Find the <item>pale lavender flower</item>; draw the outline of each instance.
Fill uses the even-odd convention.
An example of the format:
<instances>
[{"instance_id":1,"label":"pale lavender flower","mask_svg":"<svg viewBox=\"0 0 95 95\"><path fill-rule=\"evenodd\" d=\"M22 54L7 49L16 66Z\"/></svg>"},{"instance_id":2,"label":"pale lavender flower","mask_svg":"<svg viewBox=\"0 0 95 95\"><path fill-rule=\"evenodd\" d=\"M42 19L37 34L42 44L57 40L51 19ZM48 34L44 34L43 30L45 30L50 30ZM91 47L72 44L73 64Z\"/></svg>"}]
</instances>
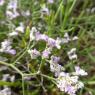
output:
<instances>
[{"instance_id":1,"label":"pale lavender flower","mask_svg":"<svg viewBox=\"0 0 95 95\"><path fill-rule=\"evenodd\" d=\"M70 95L77 95L75 94L76 90L74 89L75 88L69 85L68 84L65 88L65 93L68 93Z\"/></svg>"},{"instance_id":2,"label":"pale lavender flower","mask_svg":"<svg viewBox=\"0 0 95 95\"><path fill-rule=\"evenodd\" d=\"M0 6L3 6L5 2L5 0L0 0Z\"/></svg>"},{"instance_id":3,"label":"pale lavender flower","mask_svg":"<svg viewBox=\"0 0 95 95\"><path fill-rule=\"evenodd\" d=\"M8 34L8 36L12 37L13 36L17 36L18 34L18 32L14 31Z\"/></svg>"},{"instance_id":4,"label":"pale lavender flower","mask_svg":"<svg viewBox=\"0 0 95 95\"><path fill-rule=\"evenodd\" d=\"M19 16L20 15L17 11L17 0L10 0L10 2L8 4L6 12L6 16L11 20Z\"/></svg>"},{"instance_id":5,"label":"pale lavender flower","mask_svg":"<svg viewBox=\"0 0 95 95\"><path fill-rule=\"evenodd\" d=\"M55 56L51 56L51 60L50 63L52 63L56 64L60 61L60 57Z\"/></svg>"},{"instance_id":6,"label":"pale lavender flower","mask_svg":"<svg viewBox=\"0 0 95 95\"><path fill-rule=\"evenodd\" d=\"M51 55L50 66L50 71L54 73L56 77L59 75L62 70L62 66L58 64L58 63L60 59L60 57L52 56Z\"/></svg>"},{"instance_id":7,"label":"pale lavender flower","mask_svg":"<svg viewBox=\"0 0 95 95\"><path fill-rule=\"evenodd\" d=\"M11 20L19 16L19 14L16 10L12 12L13 11L7 10L6 12L6 16Z\"/></svg>"},{"instance_id":8,"label":"pale lavender flower","mask_svg":"<svg viewBox=\"0 0 95 95\"><path fill-rule=\"evenodd\" d=\"M15 76L13 75L14 76L10 76L10 81L13 82L15 81Z\"/></svg>"},{"instance_id":9,"label":"pale lavender flower","mask_svg":"<svg viewBox=\"0 0 95 95\"><path fill-rule=\"evenodd\" d=\"M10 88L8 87L6 87L2 90L0 90L0 95L12 95L12 92Z\"/></svg>"},{"instance_id":10,"label":"pale lavender flower","mask_svg":"<svg viewBox=\"0 0 95 95\"><path fill-rule=\"evenodd\" d=\"M71 39L74 41L78 40L78 38L79 37L75 36Z\"/></svg>"},{"instance_id":11,"label":"pale lavender flower","mask_svg":"<svg viewBox=\"0 0 95 95\"><path fill-rule=\"evenodd\" d=\"M86 72L78 66L75 66L75 72L73 72L73 75L77 75L84 76L88 75L87 72Z\"/></svg>"},{"instance_id":12,"label":"pale lavender flower","mask_svg":"<svg viewBox=\"0 0 95 95\"><path fill-rule=\"evenodd\" d=\"M41 36L42 34L38 31L36 32L34 32L34 36L36 41L37 41L41 40Z\"/></svg>"},{"instance_id":13,"label":"pale lavender flower","mask_svg":"<svg viewBox=\"0 0 95 95\"><path fill-rule=\"evenodd\" d=\"M31 40L36 40L37 41L42 40L47 42L48 40L48 36L44 34L42 34L34 27L33 26L30 32L30 40L33 41Z\"/></svg>"},{"instance_id":14,"label":"pale lavender flower","mask_svg":"<svg viewBox=\"0 0 95 95\"><path fill-rule=\"evenodd\" d=\"M78 76L72 76L68 73L62 72L61 71L57 79L57 86L60 90L65 92L66 93L70 95L76 95L76 93L79 89L83 87L84 84L77 79L79 79Z\"/></svg>"},{"instance_id":15,"label":"pale lavender flower","mask_svg":"<svg viewBox=\"0 0 95 95\"><path fill-rule=\"evenodd\" d=\"M21 21L20 26L16 27L15 31L19 32L24 33L24 25Z\"/></svg>"},{"instance_id":16,"label":"pale lavender flower","mask_svg":"<svg viewBox=\"0 0 95 95\"><path fill-rule=\"evenodd\" d=\"M56 40L52 39L54 38L49 38L48 41L48 45L51 47L55 47L56 45Z\"/></svg>"},{"instance_id":17,"label":"pale lavender flower","mask_svg":"<svg viewBox=\"0 0 95 95\"><path fill-rule=\"evenodd\" d=\"M61 47L60 43L61 45L61 39L57 38L56 40L47 36L48 35L42 34L34 27L33 26L30 32L30 41L36 40L34 41L40 41L41 40L46 42L48 46L52 48L52 47L56 47L58 49L62 48Z\"/></svg>"},{"instance_id":18,"label":"pale lavender flower","mask_svg":"<svg viewBox=\"0 0 95 95\"><path fill-rule=\"evenodd\" d=\"M44 34L39 33L41 32L36 32L35 35L35 40L37 41L42 40L47 42L48 40L48 36Z\"/></svg>"},{"instance_id":19,"label":"pale lavender flower","mask_svg":"<svg viewBox=\"0 0 95 95\"><path fill-rule=\"evenodd\" d=\"M11 41L6 39L7 40L5 40L1 43L1 47L0 52L2 52L14 55L16 54L16 50L12 49L12 45L11 47L12 42Z\"/></svg>"},{"instance_id":20,"label":"pale lavender flower","mask_svg":"<svg viewBox=\"0 0 95 95\"><path fill-rule=\"evenodd\" d=\"M22 16L26 17L31 15L30 11L28 10L20 12L22 13Z\"/></svg>"},{"instance_id":21,"label":"pale lavender flower","mask_svg":"<svg viewBox=\"0 0 95 95\"><path fill-rule=\"evenodd\" d=\"M39 38L40 34L36 28L37 27L32 27L31 31L30 32L30 41L39 40ZM37 39L36 40L36 38L37 38Z\"/></svg>"},{"instance_id":22,"label":"pale lavender flower","mask_svg":"<svg viewBox=\"0 0 95 95\"><path fill-rule=\"evenodd\" d=\"M48 40L48 36L44 34L40 35L40 40L43 40L47 42Z\"/></svg>"},{"instance_id":23,"label":"pale lavender flower","mask_svg":"<svg viewBox=\"0 0 95 95\"><path fill-rule=\"evenodd\" d=\"M11 41L7 39L6 39L2 42L1 43L1 48L2 52L8 48L11 44Z\"/></svg>"},{"instance_id":24,"label":"pale lavender flower","mask_svg":"<svg viewBox=\"0 0 95 95\"><path fill-rule=\"evenodd\" d=\"M9 74L4 74L2 80L3 81L8 81L6 80L11 77L10 76Z\"/></svg>"},{"instance_id":25,"label":"pale lavender flower","mask_svg":"<svg viewBox=\"0 0 95 95\"><path fill-rule=\"evenodd\" d=\"M46 6L42 6L41 12L43 17L44 13L45 15L49 15L50 14L49 10Z\"/></svg>"},{"instance_id":26,"label":"pale lavender flower","mask_svg":"<svg viewBox=\"0 0 95 95\"><path fill-rule=\"evenodd\" d=\"M50 4L54 3L54 0L48 0L48 3L52 3Z\"/></svg>"},{"instance_id":27,"label":"pale lavender flower","mask_svg":"<svg viewBox=\"0 0 95 95\"><path fill-rule=\"evenodd\" d=\"M49 48L45 49L42 53L42 57L45 58L49 58L50 53L51 55L51 50L52 49Z\"/></svg>"},{"instance_id":28,"label":"pale lavender flower","mask_svg":"<svg viewBox=\"0 0 95 95\"><path fill-rule=\"evenodd\" d=\"M7 9L11 9L16 10L17 8L17 0L10 0L10 2L8 4Z\"/></svg>"},{"instance_id":29,"label":"pale lavender flower","mask_svg":"<svg viewBox=\"0 0 95 95\"><path fill-rule=\"evenodd\" d=\"M77 59L76 48L72 48L69 52L67 52L68 55L70 60Z\"/></svg>"},{"instance_id":30,"label":"pale lavender flower","mask_svg":"<svg viewBox=\"0 0 95 95\"><path fill-rule=\"evenodd\" d=\"M62 70L62 66L58 64L54 63L50 63L50 71L54 73L55 77L59 77L58 76Z\"/></svg>"},{"instance_id":31,"label":"pale lavender flower","mask_svg":"<svg viewBox=\"0 0 95 95\"><path fill-rule=\"evenodd\" d=\"M56 48L59 49L61 48L61 44L62 40L59 38L57 38L56 41Z\"/></svg>"},{"instance_id":32,"label":"pale lavender flower","mask_svg":"<svg viewBox=\"0 0 95 95\"><path fill-rule=\"evenodd\" d=\"M10 49L8 50L7 50L4 52L14 55L16 54L16 50L14 49Z\"/></svg>"},{"instance_id":33,"label":"pale lavender flower","mask_svg":"<svg viewBox=\"0 0 95 95\"><path fill-rule=\"evenodd\" d=\"M64 37L62 40L63 45L65 43L67 43L71 40L67 32L66 34L65 32Z\"/></svg>"},{"instance_id":34,"label":"pale lavender flower","mask_svg":"<svg viewBox=\"0 0 95 95\"><path fill-rule=\"evenodd\" d=\"M31 59L35 59L41 55L40 52L35 49L31 49L33 50L28 50L29 55L30 53Z\"/></svg>"},{"instance_id":35,"label":"pale lavender flower","mask_svg":"<svg viewBox=\"0 0 95 95\"><path fill-rule=\"evenodd\" d=\"M68 76L68 78L70 74L65 72L60 72L60 77L63 77Z\"/></svg>"},{"instance_id":36,"label":"pale lavender flower","mask_svg":"<svg viewBox=\"0 0 95 95\"><path fill-rule=\"evenodd\" d=\"M95 13L95 8L94 6L91 10L91 13Z\"/></svg>"},{"instance_id":37,"label":"pale lavender flower","mask_svg":"<svg viewBox=\"0 0 95 95\"><path fill-rule=\"evenodd\" d=\"M52 38L48 38L48 43L47 41L48 46L53 47L57 47L55 48L60 49L61 47L61 42L58 37L56 40Z\"/></svg>"},{"instance_id":38,"label":"pale lavender flower","mask_svg":"<svg viewBox=\"0 0 95 95\"><path fill-rule=\"evenodd\" d=\"M14 75L10 76L9 74L4 74L2 78L2 81L6 81L11 80L9 81L14 82L15 78L15 76Z\"/></svg>"}]
</instances>

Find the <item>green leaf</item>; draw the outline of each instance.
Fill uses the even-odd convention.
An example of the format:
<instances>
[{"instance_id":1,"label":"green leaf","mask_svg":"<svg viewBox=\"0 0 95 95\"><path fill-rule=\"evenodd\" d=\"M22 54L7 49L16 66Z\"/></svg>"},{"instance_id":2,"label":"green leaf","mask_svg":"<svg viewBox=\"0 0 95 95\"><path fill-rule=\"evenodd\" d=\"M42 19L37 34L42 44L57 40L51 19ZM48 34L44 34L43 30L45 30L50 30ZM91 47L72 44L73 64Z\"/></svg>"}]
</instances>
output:
<instances>
[{"instance_id":1,"label":"green leaf","mask_svg":"<svg viewBox=\"0 0 95 95\"><path fill-rule=\"evenodd\" d=\"M29 26L27 26L25 34L25 39L29 39L30 31L30 30Z\"/></svg>"}]
</instances>

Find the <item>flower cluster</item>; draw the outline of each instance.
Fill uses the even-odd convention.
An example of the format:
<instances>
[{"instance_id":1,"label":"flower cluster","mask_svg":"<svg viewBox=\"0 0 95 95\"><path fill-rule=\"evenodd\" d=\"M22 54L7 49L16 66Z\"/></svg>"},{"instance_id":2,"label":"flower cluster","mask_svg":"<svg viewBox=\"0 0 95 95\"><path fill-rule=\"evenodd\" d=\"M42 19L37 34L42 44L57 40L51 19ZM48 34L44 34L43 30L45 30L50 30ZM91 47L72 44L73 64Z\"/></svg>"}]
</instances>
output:
<instances>
[{"instance_id":1,"label":"flower cluster","mask_svg":"<svg viewBox=\"0 0 95 95\"><path fill-rule=\"evenodd\" d=\"M61 45L67 43L72 40L76 40L79 38L76 36L71 39L69 37L68 33L66 33L64 34L64 38L57 38L56 40L44 34L42 34L34 27L33 26L30 32L30 41L38 41L42 40L46 42L47 43L47 47L49 47L49 49L45 49L43 52L43 56L45 54L47 54L47 57L49 55L51 50L53 49L51 48L55 48L54 47L58 49L61 49ZM69 59L71 59L71 60L76 58L77 60L77 56L75 52L76 52L76 49L74 48L68 52Z\"/></svg>"},{"instance_id":2,"label":"flower cluster","mask_svg":"<svg viewBox=\"0 0 95 95\"><path fill-rule=\"evenodd\" d=\"M75 66L75 72L71 73L60 72L60 73L57 79L57 86L61 91L65 91L64 92L69 94L70 95L76 95L76 93L79 89L84 87L84 86L83 82L79 81L79 76L84 76L88 75L87 72L86 72L78 66Z\"/></svg>"},{"instance_id":3,"label":"flower cluster","mask_svg":"<svg viewBox=\"0 0 95 95\"><path fill-rule=\"evenodd\" d=\"M6 85L5 84L2 90L0 90L0 95L11 95L12 93L12 92L11 88ZM7 81L14 82L15 80L15 76L13 74L12 76L9 74L5 74L3 75L1 80L6 82Z\"/></svg>"},{"instance_id":4,"label":"flower cluster","mask_svg":"<svg viewBox=\"0 0 95 95\"><path fill-rule=\"evenodd\" d=\"M43 56L41 57L46 59L46 60L48 59L49 64L50 62L50 70L53 74L54 73L56 79L56 83L57 87L61 90L59 91L64 91L66 93L70 95L76 95L76 93L79 89L84 87L84 86L83 82L79 81L79 76L86 76L87 74L87 72L86 72L78 66L75 66L75 72L70 73L66 73L64 70L66 69L61 65L59 63L60 59L61 58L52 54L53 48L56 48L60 50L62 47L61 45L68 43L71 41L74 41L78 39L78 38L79 37L75 36L72 38L69 37L68 33L66 33L64 34L64 38L57 38L56 40L44 34L42 34L34 27L33 26L30 32L30 41L37 41L37 42L41 40L45 41L46 43L46 47L44 51L42 53L36 50L37 49L28 50L29 54L30 54L32 59L36 59L39 56ZM74 60L75 59L77 60L76 48L72 48L71 50L67 52L67 54L70 60Z\"/></svg>"},{"instance_id":5,"label":"flower cluster","mask_svg":"<svg viewBox=\"0 0 95 95\"><path fill-rule=\"evenodd\" d=\"M47 36L48 35L42 34L34 27L33 26L30 32L30 41L34 41L33 40L37 41L42 40L46 42L48 44L46 45L52 48L55 47L58 49L62 48L61 47L61 45L60 47L61 43L60 39L57 38L56 40L52 38Z\"/></svg>"},{"instance_id":6,"label":"flower cluster","mask_svg":"<svg viewBox=\"0 0 95 95\"><path fill-rule=\"evenodd\" d=\"M60 59L60 57L52 56L51 55L50 66L50 71L54 73L55 73L55 77L57 77L60 73L61 72L63 67L60 65L58 63Z\"/></svg>"},{"instance_id":7,"label":"flower cluster","mask_svg":"<svg viewBox=\"0 0 95 95\"><path fill-rule=\"evenodd\" d=\"M10 0L10 2L8 4L6 12L6 16L11 20L19 16L19 13L17 11L17 2L18 4L17 0Z\"/></svg>"},{"instance_id":8,"label":"flower cluster","mask_svg":"<svg viewBox=\"0 0 95 95\"><path fill-rule=\"evenodd\" d=\"M12 45L11 47L12 42L8 39L4 40L1 44L1 47L0 52L8 53L14 55L16 54L16 50L12 48Z\"/></svg>"},{"instance_id":9,"label":"flower cluster","mask_svg":"<svg viewBox=\"0 0 95 95\"><path fill-rule=\"evenodd\" d=\"M0 95L11 95L12 93L11 89L7 87L6 87L2 90L0 90Z\"/></svg>"},{"instance_id":10,"label":"flower cluster","mask_svg":"<svg viewBox=\"0 0 95 95\"><path fill-rule=\"evenodd\" d=\"M80 80L79 82L79 77L77 76L70 75L69 73L61 72L58 77L57 80L57 86L61 91L65 91L64 92L69 94L70 95L76 95L77 90L79 90L79 89L84 87L84 85Z\"/></svg>"},{"instance_id":11,"label":"flower cluster","mask_svg":"<svg viewBox=\"0 0 95 95\"><path fill-rule=\"evenodd\" d=\"M21 22L19 26L16 27L13 31L8 34L9 37L13 37L19 35L19 33L24 33L24 28L25 30L24 24Z\"/></svg>"},{"instance_id":12,"label":"flower cluster","mask_svg":"<svg viewBox=\"0 0 95 95\"><path fill-rule=\"evenodd\" d=\"M6 16L8 20L12 20L20 16L21 16L25 17L30 16L30 11L29 10L23 11L23 9L20 13L18 10L19 9L18 4L19 3L18 0L9 0L9 1L6 8ZM0 6L3 6L6 0L0 0ZM7 2L6 1L6 3L7 3Z\"/></svg>"}]
</instances>

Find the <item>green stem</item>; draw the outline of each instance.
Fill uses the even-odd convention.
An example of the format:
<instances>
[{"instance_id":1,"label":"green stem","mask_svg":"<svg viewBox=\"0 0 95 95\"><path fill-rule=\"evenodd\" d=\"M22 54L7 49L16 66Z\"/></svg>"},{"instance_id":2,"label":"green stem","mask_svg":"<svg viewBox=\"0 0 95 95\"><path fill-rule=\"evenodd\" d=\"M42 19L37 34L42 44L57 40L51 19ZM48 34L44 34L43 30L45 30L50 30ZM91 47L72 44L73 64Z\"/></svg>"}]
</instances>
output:
<instances>
[{"instance_id":1,"label":"green stem","mask_svg":"<svg viewBox=\"0 0 95 95\"><path fill-rule=\"evenodd\" d=\"M26 50L12 63L14 64L20 60L26 53L30 46L30 40L29 43L27 46ZM33 42L33 46L32 44L31 49L35 44Z\"/></svg>"},{"instance_id":2,"label":"green stem","mask_svg":"<svg viewBox=\"0 0 95 95\"><path fill-rule=\"evenodd\" d=\"M23 74L21 71L12 64L7 63L2 61L0 61L0 64L5 65L9 67L10 67L16 71L22 76Z\"/></svg>"},{"instance_id":3,"label":"green stem","mask_svg":"<svg viewBox=\"0 0 95 95\"><path fill-rule=\"evenodd\" d=\"M57 17L60 11L61 6L62 8L63 1L64 0L62 0L60 4L54 17L51 22L53 24Z\"/></svg>"},{"instance_id":4,"label":"green stem","mask_svg":"<svg viewBox=\"0 0 95 95\"><path fill-rule=\"evenodd\" d=\"M23 76L34 76L39 74L39 72L35 72L37 73L32 73L28 74L24 73Z\"/></svg>"},{"instance_id":5,"label":"green stem","mask_svg":"<svg viewBox=\"0 0 95 95\"><path fill-rule=\"evenodd\" d=\"M55 84L56 84L56 79L52 77L42 74L39 74L42 76L50 80Z\"/></svg>"},{"instance_id":6,"label":"green stem","mask_svg":"<svg viewBox=\"0 0 95 95\"><path fill-rule=\"evenodd\" d=\"M66 12L64 18L61 29L61 31L65 32L64 31L64 30L67 20L71 13L74 7L74 5L75 5L77 0L74 0L72 5L69 10L69 12L67 12L68 10L67 9L69 8L66 8Z\"/></svg>"},{"instance_id":7,"label":"green stem","mask_svg":"<svg viewBox=\"0 0 95 95\"><path fill-rule=\"evenodd\" d=\"M22 75L22 87L23 95L25 95L25 91L24 80L24 79Z\"/></svg>"},{"instance_id":8,"label":"green stem","mask_svg":"<svg viewBox=\"0 0 95 95\"><path fill-rule=\"evenodd\" d=\"M70 9L68 13L68 17L70 15L75 5L77 0L74 0L72 6L71 5Z\"/></svg>"},{"instance_id":9,"label":"green stem","mask_svg":"<svg viewBox=\"0 0 95 95\"><path fill-rule=\"evenodd\" d=\"M13 64L15 64L17 62L26 54L27 50L26 50L14 61Z\"/></svg>"},{"instance_id":10,"label":"green stem","mask_svg":"<svg viewBox=\"0 0 95 95\"><path fill-rule=\"evenodd\" d=\"M90 81L88 82L84 83L90 85L95 85L95 81Z\"/></svg>"}]
</instances>

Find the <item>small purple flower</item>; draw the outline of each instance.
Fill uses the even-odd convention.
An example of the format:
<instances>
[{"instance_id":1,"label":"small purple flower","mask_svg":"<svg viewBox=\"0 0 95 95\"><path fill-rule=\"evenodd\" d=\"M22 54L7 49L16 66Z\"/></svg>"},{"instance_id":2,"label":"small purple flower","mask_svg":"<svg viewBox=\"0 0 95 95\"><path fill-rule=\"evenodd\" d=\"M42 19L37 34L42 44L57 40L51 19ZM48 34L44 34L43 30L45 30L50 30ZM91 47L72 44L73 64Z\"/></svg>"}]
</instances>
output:
<instances>
[{"instance_id":1,"label":"small purple flower","mask_svg":"<svg viewBox=\"0 0 95 95\"><path fill-rule=\"evenodd\" d=\"M75 70L74 74L77 75L84 76L88 75L87 72L82 69L78 66L75 66Z\"/></svg>"},{"instance_id":2,"label":"small purple flower","mask_svg":"<svg viewBox=\"0 0 95 95\"><path fill-rule=\"evenodd\" d=\"M35 59L40 56L40 52L35 49L31 50L28 50L28 52L33 60L34 59Z\"/></svg>"},{"instance_id":3,"label":"small purple flower","mask_svg":"<svg viewBox=\"0 0 95 95\"><path fill-rule=\"evenodd\" d=\"M55 48L59 49L61 48L61 44L60 46L61 42L58 37L56 40L52 38L48 38L48 42L47 42L50 47L57 47Z\"/></svg>"},{"instance_id":4,"label":"small purple flower","mask_svg":"<svg viewBox=\"0 0 95 95\"><path fill-rule=\"evenodd\" d=\"M47 49L43 51L42 54L43 58L49 58L49 55L52 53L48 50L50 49Z\"/></svg>"},{"instance_id":5,"label":"small purple flower","mask_svg":"<svg viewBox=\"0 0 95 95\"><path fill-rule=\"evenodd\" d=\"M65 88L65 92L69 94L70 95L77 95L75 93L77 92L75 91L73 86L67 85Z\"/></svg>"},{"instance_id":6,"label":"small purple flower","mask_svg":"<svg viewBox=\"0 0 95 95\"><path fill-rule=\"evenodd\" d=\"M43 7L41 10L42 15L46 14L47 15L51 14L50 13L48 8L44 6Z\"/></svg>"},{"instance_id":7,"label":"small purple flower","mask_svg":"<svg viewBox=\"0 0 95 95\"><path fill-rule=\"evenodd\" d=\"M30 11L28 9L27 11L23 11L21 12L22 16L27 17L31 15Z\"/></svg>"},{"instance_id":8,"label":"small purple flower","mask_svg":"<svg viewBox=\"0 0 95 95\"><path fill-rule=\"evenodd\" d=\"M71 50L67 52L68 56L70 60L77 59L76 48L72 48Z\"/></svg>"},{"instance_id":9,"label":"small purple flower","mask_svg":"<svg viewBox=\"0 0 95 95\"><path fill-rule=\"evenodd\" d=\"M64 77L69 76L69 73L63 72L61 72L59 76Z\"/></svg>"},{"instance_id":10,"label":"small purple flower","mask_svg":"<svg viewBox=\"0 0 95 95\"><path fill-rule=\"evenodd\" d=\"M16 36L18 35L18 32L14 31L8 34L9 37Z\"/></svg>"},{"instance_id":11,"label":"small purple flower","mask_svg":"<svg viewBox=\"0 0 95 95\"><path fill-rule=\"evenodd\" d=\"M49 38L48 41L48 45L51 47L55 47L56 45L56 40L55 40L51 38Z\"/></svg>"},{"instance_id":12,"label":"small purple flower","mask_svg":"<svg viewBox=\"0 0 95 95\"><path fill-rule=\"evenodd\" d=\"M71 40L68 33L66 33L65 32L64 37L62 40L62 44L70 42Z\"/></svg>"},{"instance_id":13,"label":"small purple flower","mask_svg":"<svg viewBox=\"0 0 95 95\"><path fill-rule=\"evenodd\" d=\"M16 10L12 12L13 11L7 10L6 12L6 16L11 20L19 16L19 14Z\"/></svg>"},{"instance_id":14,"label":"small purple flower","mask_svg":"<svg viewBox=\"0 0 95 95\"><path fill-rule=\"evenodd\" d=\"M60 59L60 57L52 56L51 55L51 59L53 63L58 63Z\"/></svg>"},{"instance_id":15,"label":"small purple flower","mask_svg":"<svg viewBox=\"0 0 95 95\"><path fill-rule=\"evenodd\" d=\"M39 40L39 36L40 34L36 28L37 27L32 27L31 31L30 32L30 41ZM37 38L37 39L36 40L36 38Z\"/></svg>"},{"instance_id":16,"label":"small purple flower","mask_svg":"<svg viewBox=\"0 0 95 95\"><path fill-rule=\"evenodd\" d=\"M11 47L12 42L8 39L6 39L1 43L1 47L0 52L2 52L14 55L16 54L16 50L12 49L12 45Z\"/></svg>"},{"instance_id":17,"label":"small purple flower","mask_svg":"<svg viewBox=\"0 0 95 95\"><path fill-rule=\"evenodd\" d=\"M41 40L48 41L48 36L44 34L43 34L39 37L41 37Z\"/></svg>"},{"instance_id":18,"label":"small purple flower","mask_svg":"<svg viewBox=\"0 0 95 95\"><path fill-rule=\"evenodd\" d=\"M36 32L35 35L36 39L35 37L36 41L42 40L45 41L48 41L48 36L44 34L39 33L41 32Z\"/></svg>"},{"instance_id":19,"label":"small purple flower","mask_svg":"<svg viewBox=\"0 0 95 95\"><path fill-rule=\"evenodd\" d=\"M16 10L17 8L17 0L10 0L10 2L8 4L7 9L11 9Z\"/></svg>"},{"instance_id":20,"label":"small purple flower","mask_svg":"<svg viewBox=\"0 0 95 95\"><path fill-rule=\"evenodd\" d=\"M18 27L16 27L15 31L19 32L24 33L24 23L23 25L22 21Z\"/></svg>"},{"instance_id":21,"label":"small purple flower","mask_svg":"<svg viewBox=\"0 0 95 95\"><path fill-rule=\"evenodd\" d=\"M54 0L48 0L48 3L52 3L50 4L54 3Z\"/></svg>"},{"instance_id":22,"label":"small purple flower","mask_svg":"<svg viewBox=\"0 0 95 95\"><path fill-rule=\"evenodd\" d=\"M41 33L39 32L35 32L34 37L35 35L35 40L38 41L41 39Z\"/></svg>"},{"instance_id":23,"label":"small purple flower","mask_svg":"<svg viewBox=\"0 0 95 95\"><path fill-rule=\"evenodd\" d=\"M0 90L0 95L11 95L12 93L11 88L10 88L6 86L5 86L3 90Z\"/></svg>"},{"instance_id":24,"label":"small purple flower","mask_svg":"<svg viewBox=\"0 0 95 95\"><path fill-rule=\"evenodd\" d=\"M6 50L6 54L7 53L14 55L16 54L16 50L12 49L8 50Z\"/></svg>"},{"instance_id":25,"label":"small purple flower","mask_svg":"<svg viewBox=\"0 0 95 95\"><path fill-rule=\"evenodd\" d=\"M11 41L7 39L6 39L2 42L1 43L1 48L4 50L10 46L11 45Z\"/></svg>"},{"instance_id":26,"label":"small purple flower","mask_svg":"<svg viewBox=\"0 0 95 95\"><path fill-rule=\"evenodd\" d=\"M5 0L0 0L0 6L2 6L5 2Z\"/></svg>"}]
</instances>

